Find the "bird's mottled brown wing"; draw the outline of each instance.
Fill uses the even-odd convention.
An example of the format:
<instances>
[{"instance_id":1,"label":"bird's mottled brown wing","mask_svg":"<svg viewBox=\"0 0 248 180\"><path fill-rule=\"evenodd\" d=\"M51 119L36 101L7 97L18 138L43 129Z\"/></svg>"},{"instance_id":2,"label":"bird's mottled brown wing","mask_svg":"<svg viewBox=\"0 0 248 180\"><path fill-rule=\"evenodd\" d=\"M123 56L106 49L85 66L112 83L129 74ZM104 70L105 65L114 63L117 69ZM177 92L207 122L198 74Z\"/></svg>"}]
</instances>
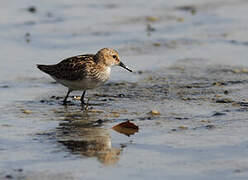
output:
<instances>
[{"instance_id":1,"label":"bird's mottled brown wing","mask_svg":"<svg viewBox=\"0 0 248 180\"><path fill-rule=\"evenodd\" d=\"M81 55L68 58L63 60L59 63L55 65L37 65L38 68L44 72L59 79L74 81L75 80L79 80L86 76L87 76L88 71L92 65L93 67L95 63L93 58L94 56L95 55L88 54L86 55Z\"/></svg>"}]
</instances>

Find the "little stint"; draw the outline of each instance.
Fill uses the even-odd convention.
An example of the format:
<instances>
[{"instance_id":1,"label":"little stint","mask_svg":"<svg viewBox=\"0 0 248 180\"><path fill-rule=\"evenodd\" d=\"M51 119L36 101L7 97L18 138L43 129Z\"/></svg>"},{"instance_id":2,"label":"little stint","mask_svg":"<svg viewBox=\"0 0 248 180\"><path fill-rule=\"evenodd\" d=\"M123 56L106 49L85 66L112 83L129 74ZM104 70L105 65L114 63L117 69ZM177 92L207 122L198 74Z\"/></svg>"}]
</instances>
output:
<instances>
[{"instance_id":1,"label":"little stint","mask_svg":"<svg viewBox=\"0 0 248 180\"><path fill-rule=\"evenodd\" d=\"M79 90L83 91L81 98L81 104L85 106L84 97L87 90L95 88L103 84L109 79L110 75L111 67L114 66L120 66L129 71L133 72L120 61L118 52L116 50L109 48L104 48L100 50L95 54L89 54L74 56L63 60L57 64L53 65L36 65L40 70L48 74L55 80L59 83L67 87L68 87L68 91L63 101L63 104L66 105L68 96L71 92L75 90Z\"/></svg>"}]
</instances>

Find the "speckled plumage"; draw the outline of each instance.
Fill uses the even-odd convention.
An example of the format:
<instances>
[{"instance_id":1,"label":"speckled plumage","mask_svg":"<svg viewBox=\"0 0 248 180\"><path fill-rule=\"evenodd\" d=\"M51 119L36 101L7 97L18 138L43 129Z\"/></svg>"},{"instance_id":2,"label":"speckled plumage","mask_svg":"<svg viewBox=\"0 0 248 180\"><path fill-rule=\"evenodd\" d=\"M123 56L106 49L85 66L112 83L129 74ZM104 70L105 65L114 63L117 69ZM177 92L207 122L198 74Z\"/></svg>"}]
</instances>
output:
<instances>
[{"instance_id":1,"label":"speckled plumage","mask_svg":"<svg viewBox=\"0 0 248 180\"><path fill-rule=\"evenodd\" d=\"M67 97L71 91L76 90L83 90L84 92L81 98L81 102L84 103L84 95L86 90L95 88L95 87L99 86L108 80L110 76L111 66L118 65L132 72L132 71L125 66L119 59L119 56L117 51L113 49L109 48L103 48L96 53L98 54L90 54L80 55L68 58L63 60L59 63L54 65L36 65L40 70L50 75L54 79L58 82L67 87L68 87L68 92L64 100L64 104L66 104Z\"/></svg>"},{"instance_id":2,"label":"speckled plumage","mask_svg":"<svg viewBox=\"0 0 248 180\"><path fill-rule=\"evenodd\" d=\"M87 73L92 66L95 66L94 58L93 60L94 55L78 55L80 56L76 56L68 58L63 60L59 63L55 65L38 65L38 68L44 72L58 79L69 80L71 81L83 79L88 73Z\"/></svg>"}]
</instances>

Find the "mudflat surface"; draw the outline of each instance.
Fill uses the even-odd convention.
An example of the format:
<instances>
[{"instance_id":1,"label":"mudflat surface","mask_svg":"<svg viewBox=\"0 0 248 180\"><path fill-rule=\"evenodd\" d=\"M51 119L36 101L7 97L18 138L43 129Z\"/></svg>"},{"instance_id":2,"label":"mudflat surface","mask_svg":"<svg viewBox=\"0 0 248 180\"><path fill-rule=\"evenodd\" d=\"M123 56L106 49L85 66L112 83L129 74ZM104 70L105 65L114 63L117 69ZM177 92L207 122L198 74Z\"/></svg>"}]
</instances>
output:
<instances>
[{"instance_id":1,"label":"mudflat surface","mask_svg":"<svg viewBox=\"0 0 248 180\"><path fill-rule=\"evenodd\" d=\"M247 14L248 2L243 0L214 1L210 0L202 2L194 1L142 1L138 0L130 2L90 1L24 1L5 2L1 5L0 34L1 58L0 95L0 179L48 179L190 179L248 179L248 148L247 133L248 89L247 32L248 27ZM86 95L90 103L87 111L82 110L78 98L81 92L73 92L67 107L60 104L67 90L34 67L36 63L53 64L66 57L78 54L93 53L103 47L113 47L119 50L123 62L136 72L130 73L118 67L113 68L111 80L100 88L88 91ZM112 127L128 120L138 126L138 132L129 136L114 131Z\"/></svg>"}]
</instances>

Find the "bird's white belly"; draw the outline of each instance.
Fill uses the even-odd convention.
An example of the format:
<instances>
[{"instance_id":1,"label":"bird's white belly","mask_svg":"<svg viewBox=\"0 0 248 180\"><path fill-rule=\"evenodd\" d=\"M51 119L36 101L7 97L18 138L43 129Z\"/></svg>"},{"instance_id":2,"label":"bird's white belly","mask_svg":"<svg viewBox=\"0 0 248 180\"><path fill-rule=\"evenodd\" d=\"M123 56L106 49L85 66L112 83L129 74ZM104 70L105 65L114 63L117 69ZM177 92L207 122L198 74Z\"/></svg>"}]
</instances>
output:
<instances>
[{"instance_id":1,"label":"bird's white belly","mask_svg":"<svg viewBox=\"0 0 248 180\"><path fill-rule=\"evenodd\" d=\"M101 79L102 80L98 79L100 80L93 79L95 80L90 79L86 79L71 81L58 79L54 77L52 78L54 79L59 83L67 87L72 90L84 90L93 89L105 83L109 78Z\"/></svg>"},{"instance_id":2,"label":"bird's white belly","mask_svg":"<svg viewBox=\"0 0 248 180\"><path fill-rule=\"evenodd\" d=\"M109 79L110 75L110 68L108 67L105 72L100 73L98 78L92 78L86 77L81 80L70 81L68 80L59 79L53 76L51 77L54 79L59 83L67 87L71 90L86 90L95 88L101 85L107 81Z\"/></svg>"},{"instance_id":3,"label":"bird's white belly","mask_svg":"<svg viewBox=\"0 0 248 180\"><path fill-rule=\"evenodd\" d=\"M92 89L97 87L104 83L103 81L94 81L85 79L81 80L72 81L64 80L56 79L58 80L54 79L58 82L72 90L83 90Z\"/></svg>"}]
</instances>

